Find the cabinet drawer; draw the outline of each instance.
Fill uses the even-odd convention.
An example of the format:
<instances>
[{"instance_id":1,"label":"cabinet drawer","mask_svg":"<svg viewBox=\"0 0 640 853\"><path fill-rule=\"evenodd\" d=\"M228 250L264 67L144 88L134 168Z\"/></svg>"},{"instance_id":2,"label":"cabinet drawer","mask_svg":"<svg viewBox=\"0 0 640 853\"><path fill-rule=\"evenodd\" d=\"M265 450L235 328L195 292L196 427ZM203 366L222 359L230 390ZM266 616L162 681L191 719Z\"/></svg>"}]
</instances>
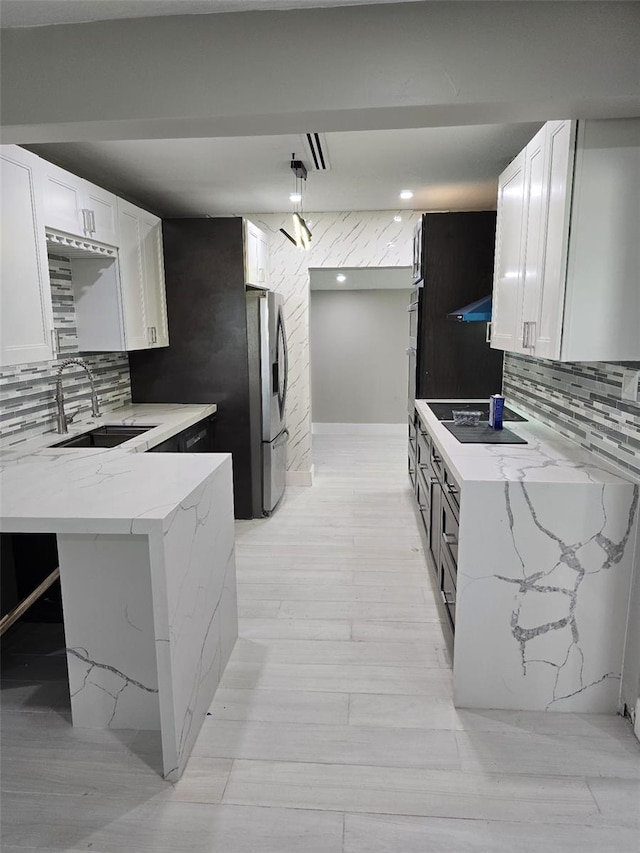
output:
<instances>
[{"instance_id":1,"label":"cabinet drawer","mask_svg":"<svg viewBox=\"0 0 640 853\"><path fill-rule=\"evenodd\" d=\"M456 596L456 587L455 576L445 549L441 549L440 560L440 589L443 603L453 626L455 626Z\"/></svg>"},{"instance_id":2,"label":"cabinet drawer","mask_svg":"<svg viewBox=\"0 0 640 853\"><path fill-rule=\"evenodd\" d=\"M453 571L457 572L458 549L459 527L457 515L446 495L442 501L441 507L440 522L441 547L443 551L447 552L452 564Z\"/></svg>"},{"instance_id":3,"label":"cabinet drawer","mask_svg":"<svg viewBox=\"0 0 640 853\"><path fill-rule=\"evenodd\" d=\"M457 519L459 519L460 497L460 489L455 479L447 467L443 465L443 490L449 501Z\"/></svg>"}]
</instances>

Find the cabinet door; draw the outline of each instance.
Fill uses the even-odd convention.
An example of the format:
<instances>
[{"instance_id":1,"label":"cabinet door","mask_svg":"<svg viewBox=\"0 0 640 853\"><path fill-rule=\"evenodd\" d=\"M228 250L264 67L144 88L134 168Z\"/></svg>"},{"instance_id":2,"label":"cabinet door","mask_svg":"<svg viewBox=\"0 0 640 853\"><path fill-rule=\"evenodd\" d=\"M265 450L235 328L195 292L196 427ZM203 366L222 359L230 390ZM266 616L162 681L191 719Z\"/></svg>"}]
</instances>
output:
<instances>
[{"instance_id":1,"label":"cabinet door","mask_svg":"<svg viewBox=\"0 0 640 853\"><path fill-rule=\"evenodd\" d=\"M525 151L522 151L502 174L499 179L498 190L498 207L496 231L496 251L494 275L491 346L497 349L518 351L518 334L521 320L523 275L522 264L524 243L525 181L525 168L526 164Z\"/></svg>"},{"instance_id":2,"label":"cabinet door","mask_svg":"<svg viewBox=\"0 0 640 853\"><path fill-rule=\"evenodd\" d=\"M269 245L267 237L262 231L259 231L258 236L258 262L257 271L259 283L262 284L267 285L269 281Z\"/></svg>"},{"instance_id":3,"label":"cabinet door","mask_svg":"<svg viewBox=\"0 0 640 853\"><path fill-rule=\"evenodd\" d=\"M145 308L144 257L143 259L141 213L140 209L118 198L118 212L120 239L119 260L122 304L126 346L126 350L146 349L150 344Z\"/></svg>"},{"instance_id":4,"label":"cabinet door","mask_svg":"<svg viewBox=\"0 0 640 853\"><path fill-rule=\"evenodd\" d=\"M90 220L85 203L85 182L80 178L44 160L40 160L42 171L42 183L44 202L44 225L76 236L91 237Z\"/></svg>"},{"instance_id":5,"label":"cabinet door","mask_svg":"<svg viewBox=\"0 0 640 853\"><path fill-rule=\"evenodd\" d=\"M43 224L41 220L41 201L39 177L39 158L16 146L5 146L0 153L0 161L2 185L1 202L0 315L0 358L3 365L18 364L49 360L53 357L52 336L53 324L51 298Z\"/></svg>"},{"instance_id":6,"label":"cabinet door","mask_svg":"<svg viewBox=\"0 0 640 853\"><path fill-rule=\"evenodd\" d=\"M545 125L535 136L525 149L525 187L524 191L525 205L523 276L522 293L522 310L512 351L534 354L537 331L539 310L543 284L548 200L549 192L547 145L547 126Z\"/></svg>"},{"instance_id":7,"label":"cabinet door","mask_svg":"<svg viewBox=\"0 0 640 853\"><path fill-rule=\"evenodd\" d=\"M84 202L85 207L89 212L89 223L92 239L115 246L119 246L118 231L118 220L117 197L103 189L84 181L84 189L85 193Z\"/></svg>"},{"instance_id":8,"label":"cabinet door","mask_svg":"<svg viewBox=\"0 0 640 853\"><path fill-rule=\"evenodd\" d=\"M148 329L148 334L151 346L165 346L169 345L164 272L162 237L162 224L159 218L142 210L141 215L141 233L143 249L144 288L145 298L145 312Z\"/></svg>"},{"instance_id":9,"label":"cabinet door","mask_svg":"<svg viewBox=\"0 0 640 853\"><path fill-rule=\"evenodd\" d=\"M245 265L245 282L249 284L266 286L268 274L268 242L265 234L251 222L245 220L244 237Z\"/></svg>"},{"instance_id":10,"label":"cabinet door","mask_svg":"<svg viewBox=\"0 0 640 853\"><path fill-rule=\"evenodd\" d=\"M568 121L556 121L547 123L547 207L545 215L545 242L543 260L542 288L539 295L535 331L535 356L557 360L560 356L561 340L569 235L570 208L573 172L576 122Z\"/></svg>"}]
</instances>

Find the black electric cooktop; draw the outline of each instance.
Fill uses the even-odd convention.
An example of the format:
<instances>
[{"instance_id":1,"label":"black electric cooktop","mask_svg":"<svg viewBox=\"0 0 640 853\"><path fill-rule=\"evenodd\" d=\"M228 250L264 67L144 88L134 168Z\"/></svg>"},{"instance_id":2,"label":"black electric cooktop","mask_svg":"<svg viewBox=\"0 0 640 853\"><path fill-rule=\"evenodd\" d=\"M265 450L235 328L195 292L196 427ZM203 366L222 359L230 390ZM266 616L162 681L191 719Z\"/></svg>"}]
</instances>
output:
<instances>
[{"instance_id":1,"label":"black electric cooktop","mask_svg":"<svg viewBox=\"0 0 640 853\"><path fill-rule=\"evenodd\" d=\"M453 410L468 411L478 411L482 412L481 421L488 421L489 407L489 402L431 402L426 404L433 412L438 419L442 421L453 421ZM528 420L505 406L503 410L503 421L524 421Z\"/></svg>"},{"instance_id":2,"label":"black electric cooktop","mask_svg":"<svg viewBox=\"0 0 640 853\"><path fill-rule=\"evenodd\" d=\"M464 443L511 444L527 444L527 441L508 429L496 430L488 426L487 422L481 422L476 426L457 425L452 422L443 421L442 425L450 431L459 442ZM518 420L524 420L522 417Z\"/></svg>"}]
</instances>

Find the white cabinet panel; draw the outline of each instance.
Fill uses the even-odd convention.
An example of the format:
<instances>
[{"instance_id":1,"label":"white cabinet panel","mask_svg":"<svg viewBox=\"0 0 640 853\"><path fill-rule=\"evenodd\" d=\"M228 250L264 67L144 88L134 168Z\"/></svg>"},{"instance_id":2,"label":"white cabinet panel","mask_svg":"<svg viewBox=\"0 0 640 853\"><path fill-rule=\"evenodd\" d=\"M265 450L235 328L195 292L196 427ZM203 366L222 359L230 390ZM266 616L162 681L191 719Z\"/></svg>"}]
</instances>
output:
<instances>
[{"instance_id":1,"label":"white cabinet panel","mask_svg":"<svg viewBox=\"0 0 640 853\"><path fill-rule=\"evenodd\" d=\"M524 251L522 278L521 314L518 320L514 351L532 354L535 350L535 337L538 324L538 316L543 287L544 247L548 190L547 164L546 127L543 127L525 149L525 183L524 194L525 204Z\"/></svg>"},{"instance_id":2,"label":"white cabinet panel","mask_svg":"<svg viewBox=\"0 0 640 853\"><path fill-rule=\"evenodd\" d=\"M266 286L268 282L268 259L269 249L267 236L256 226L251 222L245 219L244 226L245 273L245 282L252 285Z\"/></svg>"},{"instance_id":3,"label":"white cabinet panel","mask_svg":"<svg viewBox=\"0 0 640 853\"><path fill-rule=\"evenodd\" d=\"M44 160L40 160L42 173L44 204L44 223L47 227L77 236L85 237L111 245L118 245L117 197L111 193Z\"/></svg>"},{"instance_id":4,"label":"white cabinet panel","mask_svg":"<svg viewBox=\"0 0 640 853\"><path fill-rule=\"evenodd\" d=\"M118 225L117 197L103 189L85 181L86 205L91 214L91 224L93 229L91 235L94 240L116 246L119 246Z\"/></svg>"},{"instance_id":5,"label":"white cabinet panel","mask_svg":"<svg viewBox=\"0 0 640 853\"><path fill-rule=\"evenodd\" d=\"M118 205L120 232L120 241L119 258L122 301L126 346L127 350L143 349L150 345L150 341L147 330L148 325L145 308L145 293L140 209L120 199Z\"/></svg>"},{"instance_id":6,"label":"white cabinet panel","mask_svg":"<svg viewBox=\"0 0 640 853\"><path fill-rule=\"evenodd\" d=\"M149 342L154 346L165 346L169 345L163 255L162 232L162 224L160 219L145 211L141 211L141 234L143 254L144 283L145 297L145 311L147 322Z\"/></svg>"},{"instance_id":7,"label":"white cabinet panel","mask_svg":"<svg viewBox=\"0 0 640 853\"><path fill-rule=\"evenodd\" d=\"M562 325L571 202L575 140L575 122L565 121L548 122L546 143L547 149L546 205L541 260L543 266L540 289L537 295L538 315L531 318L536 324L533 338L534 354L539 357L559 359L561 351Z\"/></svg>"},{"instance_id":8,"label":"white cabinet panel","mask_svg":"<svg viewBox=\"0 0 640 853\"><path fill-rule=\"evenodd\" d=\"M50 360L53 356L52 336L53 330L51 298L43 224L40 219L41 204L38 167L39 158L16 146L5 146L0 153L2 188L1 201L0 334L1 349L0 358L3 365L27 363Z\"/></svg>"},{"instance_id":9,"label":"white cabinet panel","mask_svg":"<svg viewBox=\"0 0 640 853\"><path fill-rule=\"evenodd\" d=\"M518 345L517 340L522 308L522 287L523 273L521 260L523 251L523 236L525 205L525 152L523 151L500 176L498 190L498 210L496 228L496 251L494 279L491 346L495 348L517 352Z\"/></svg>"}]
</instances>

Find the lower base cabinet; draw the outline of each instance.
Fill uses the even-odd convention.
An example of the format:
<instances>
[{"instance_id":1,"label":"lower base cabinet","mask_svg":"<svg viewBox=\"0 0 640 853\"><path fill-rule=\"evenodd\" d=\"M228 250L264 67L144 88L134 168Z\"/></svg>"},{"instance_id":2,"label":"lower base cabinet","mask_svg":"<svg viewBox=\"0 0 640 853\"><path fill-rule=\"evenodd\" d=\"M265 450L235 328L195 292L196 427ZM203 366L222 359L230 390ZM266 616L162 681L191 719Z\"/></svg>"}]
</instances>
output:
<instances>
[{"instance_id":1,"label":"lower base cabinet","mask_svg":"<svg viewBox=\"0 0 640 853\"><path fill-rule=\"evenodd\" d=\"M444 608L453 629L455 625L455 610L460 489L453 476L441 458L429 434L423 427L416 412L415 418L409 421L409 476L415 496L426 550L429 554Z\"/></svg>"}]
</instances>

